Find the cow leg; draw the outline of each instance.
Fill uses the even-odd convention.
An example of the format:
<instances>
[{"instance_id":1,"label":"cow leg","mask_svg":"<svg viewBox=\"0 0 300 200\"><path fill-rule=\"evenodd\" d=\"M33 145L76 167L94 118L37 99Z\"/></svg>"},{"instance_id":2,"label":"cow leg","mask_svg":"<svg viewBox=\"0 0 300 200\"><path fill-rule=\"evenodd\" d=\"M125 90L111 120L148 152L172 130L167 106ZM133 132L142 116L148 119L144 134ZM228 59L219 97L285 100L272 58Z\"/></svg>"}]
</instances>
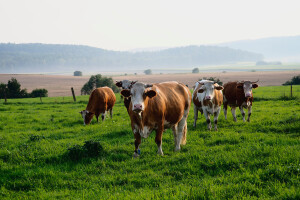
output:
<instances>
[{"instance_id":1,"label":"cow leg","mask_svg":"<svg viewBox=\"0 0 300 200\"><path fill-rule=\"evenodd\" d=\"M162 145L162 136L163 132L164 128L163 130L163 125L160 125L158 129L156 131L156 136L155 141L158 147L158 151L157 152L158 154L163 156Z\"/></svg>"},{"instance_id":2,"label":"cow leg","mask_svg":"<svg viewBox=\"0 0 300 200\"><path fill-rule=\"evenodd\" d=\"M99 123L99 119L98 121L99 115L95 115L97 120L97 123Z\"/></svg>"},{"instance_id":3,"label":"cow leg","mask_svg":"<svg viewBox=\"0 0 300 200\"><path fill-rule=\"evenodd\" d=\"M196 122L198 118L198 109L194 104L194 122L193 126L196 127Z\"/></svg>"},{"instance_id":4,"label":"cow leg","mask_svg":"<svg viewBox=\"0 0 300 200\"><path fill-rule=\"evenodd\" d=\"M139 133L137 131L135 134L134 132L135 142L135 150L133 156L134 157L139 157L140 153L139 150L139 146L141 143L141 137Z\"/></svg>"},{"instance_id":5,"label":"cow leg","mask_svg":"<svg viewBox=\"0 0 300 200\"><path fill-rule=\"evenodd\" d=\"M214 130L216 131L219 129L217 127L218 119L221 109L219 108L217 112L214 113Z\"/></svg>"},{"instance_id":6,"label":"cow leg","mask_svg":"<svg viewBox=\"0 0 300 200\"><path fill-rule=\"evenodd\" d=\"M235 123L237 121L236 116L236 107L232 107L231 110Z\"/></svg>"},{"instance_id":7,"label":"cow leg","mask_svg":"<svg viewBox=\"0 0 300 200\"><path fill-rule=\"evenodd\" d=\"M241 112L243 118L243 122L245 122L245 110L244 112L243 106L240 106L239 108Z\"/></svg>"},{"instance_id":8,"label":"cow leg","mask_svg":"<svg viewBox=\"0 0 300 200\"><path fill-rule=\"evenodd\" d=\"M174 142L175 146L177 145L177 141L178 129L178 124L175 124L172 128L174 138Z\"/></svg>"},{"instance_id":9,"label":"cow leg","mask_svg":"<svg viewBox=\"0 0 300 200\"><path fill-rule=\"evenodd\" d=\"M211 130L211 124L210 115L205 108L204 110L203 108L204 115L206 119L207 125L208 130Z\"/></svg>"},{"instance_id":10,"label":"cow leg","mask_svg":"<svg viewBox=\"0 0 300 200\"><path fill-rule=\"evenodd\" d=\"M102 113L101 116L103 122L105 119L105 113Z\"/></svg>"},{"instance_id":11,"label":"cow leg","mask_svg":"<svg viewBox=\"0 0 300 200\"><path fill-rule=\"evenodd\" d=\"M252 112L252 108L251 104L248 108L248 116L247 121L250 122L250 117Z\"/></svg>"},{"instance_id":12,"label":"cow leg","mask_svg":"<svg viewBox=\"0 0 300 200\"><path fill-rule=\"evenodd\" d=\"M110 112L110 116L112 120L113 111L111 107Z\"/></svg>"},{"instance_id":13,"label":"cow leg","mask_svg":"<svg viewBox=\"0 0 300 200\"><path fill-rule=\"evenodd\" d=\"M224 103L223 108L225 118L227 121L227 108L228 104L226 103Z\"/></svg>"}]
</instances>

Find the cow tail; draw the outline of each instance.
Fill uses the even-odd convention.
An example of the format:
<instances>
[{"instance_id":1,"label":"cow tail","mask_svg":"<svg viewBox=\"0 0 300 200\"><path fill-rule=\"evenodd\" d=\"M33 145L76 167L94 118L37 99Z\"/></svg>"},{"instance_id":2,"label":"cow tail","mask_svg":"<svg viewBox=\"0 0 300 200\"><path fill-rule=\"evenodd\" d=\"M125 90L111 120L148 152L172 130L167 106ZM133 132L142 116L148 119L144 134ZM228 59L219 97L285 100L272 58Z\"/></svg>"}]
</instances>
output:
<instances>
[{"instance_id":1,"label":"cow tail","mask_svg":"<svg viewBox=\"0 0 300 200\"><path fill-rule=\"evenodd\" d=\"M184 145L186 144L186 140L187 130L187 123L186 121L182 132L183 133L181 141L181 144Z\"/></svg>"}]
</instances>

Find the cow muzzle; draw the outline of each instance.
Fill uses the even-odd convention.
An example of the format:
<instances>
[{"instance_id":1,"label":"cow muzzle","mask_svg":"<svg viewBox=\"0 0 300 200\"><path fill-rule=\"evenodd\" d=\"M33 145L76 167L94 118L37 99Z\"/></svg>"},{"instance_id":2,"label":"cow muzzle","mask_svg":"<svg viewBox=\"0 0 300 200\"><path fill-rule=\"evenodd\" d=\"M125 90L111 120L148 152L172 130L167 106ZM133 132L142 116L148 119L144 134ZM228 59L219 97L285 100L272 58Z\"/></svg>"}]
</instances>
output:
<instances>
[{"instance_id":1,"label":"cow muzzle","mask_svg":"<svg viewBox=\"0 0 300 200\"><path fill-rule=\"evenodd\" d=\"M211 96L205 96L205 100L211 100Z\"/></svg>"},{"instance_id":2,"label":"cow muzzle","mask_svg":"<svg viewBox=\"0 0 300 200\"><path fill-rule=\"evenodd\" d=\"M250 93L246 93L245 96L247 98L251 97L251 93L249 92Z\"/></svg>"},{"instance_id":3,"label":"cow muzzle","mask_svg":"<svg viewBox=\"0 0 300 200\"><path fill-rule=\"evenodd\" d=\"M143 107L142 108L142 104L135 104L133 107L133 111L139 113L141 112Z\"/></svg>"}]
</instances>

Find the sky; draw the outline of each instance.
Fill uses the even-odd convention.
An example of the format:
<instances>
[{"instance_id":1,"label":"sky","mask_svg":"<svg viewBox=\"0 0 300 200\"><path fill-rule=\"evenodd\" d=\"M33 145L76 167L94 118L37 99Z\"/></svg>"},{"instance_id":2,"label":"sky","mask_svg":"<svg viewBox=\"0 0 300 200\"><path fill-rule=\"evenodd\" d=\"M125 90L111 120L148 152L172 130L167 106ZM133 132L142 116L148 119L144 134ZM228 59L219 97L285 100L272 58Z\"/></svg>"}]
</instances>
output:
<instances>
[{"instance_id":1,"label":"sky","mask_svg":"<svg viewBox=\"0 0 300 200\"><path fill-rule=\"evenodd\" d=\"M194 45L206 45L239 40L264 38L268 37L300 35L300 1L296 0L172 0L72 0L0 0L0 43L35 43L58 44L86 45L105 49L122 51L136 49L158 47L172 47Z\"/></svg>"}]
</instances>

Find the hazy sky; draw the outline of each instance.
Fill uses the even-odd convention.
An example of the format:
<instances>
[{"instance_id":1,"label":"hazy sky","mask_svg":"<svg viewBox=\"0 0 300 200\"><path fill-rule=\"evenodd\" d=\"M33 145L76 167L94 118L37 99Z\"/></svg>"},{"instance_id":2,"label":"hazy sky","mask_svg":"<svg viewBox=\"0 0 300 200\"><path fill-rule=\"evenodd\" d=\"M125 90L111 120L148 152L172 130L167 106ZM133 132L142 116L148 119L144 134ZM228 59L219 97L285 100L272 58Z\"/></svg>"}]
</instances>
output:
<instances>
[{"instance_id":1,"label":"hazy sky","mask_svg":"<svg viewBox=\"0 0 300 200\"><path fill-rule=\"evenodd\" d=\"M39 43L62 44L79 44L114 50L123 50L152 47L167 47L208 44L246 39L252 39L276 36L283 36L300 35L300 0L294 0L168 0L67 0L0 0L0 43Z\"/></svg>"}]
</instances>

